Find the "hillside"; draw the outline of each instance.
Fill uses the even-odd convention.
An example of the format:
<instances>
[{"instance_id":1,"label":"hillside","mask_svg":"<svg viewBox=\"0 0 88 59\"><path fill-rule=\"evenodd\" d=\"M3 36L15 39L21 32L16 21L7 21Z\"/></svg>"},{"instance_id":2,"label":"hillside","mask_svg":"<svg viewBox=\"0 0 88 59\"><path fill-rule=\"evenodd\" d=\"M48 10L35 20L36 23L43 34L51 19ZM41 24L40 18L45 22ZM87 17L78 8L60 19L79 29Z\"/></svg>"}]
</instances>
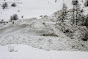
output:
<instances>
[{"instance_id":1,"label":"hillside","mask_svg":"<svg viewBox=\"0 0 88 59\"><path fill-rule=\"evenodd\" d=\"M85 0L78 0L79 2L78 6L79 5L78 9L74 9L71 0L67 1L69 0L0 0L0 59L10 58L11 59L16 59L21 58L25 59L25 57L31 59L58 59L61 57L61 58L65 55L68 55L68 53L70 54L69 56L73 55L75 56L75 59L77 59L76 57L79 56L80 53L82 58L83 55L83 59L85 56L79 52L86 52L88 51L88 14L87 16L88 10L87 12L88 7L86 7L84 6ZM79 53L76 54L75 52L74 54L70 53L70 52L75 51ZM2 7L3 4L8 5L8 7ZM14 5L12 6L13 3L17 4L14 7ZM71 59L73 57L69 58ZM69 52L67 52L68 50ZM65 8L67 9L64 9ZM87 54L86 55L87 57ZM62 57L61 56L62 55Z\"/></svg>"},{"instance_id":2,"label":"hillside","mask_svg":"<svg viewBox=\"0 0 88 59\"><path fill-rule=\"evenodd\" d=\"M3 1L5 0L0 0L0 20L4 19L2 20L7 21L9 21L11 16L14 14L16 14L20 17L18 18L21 19L26 19L34 17L41 18L40 16L43 15L48 15L49 16L55 12L62 9L63 4L63 0L26 0L28 1L22 0L7 0ZM72 7L72 1L71 3L72 0L67 1L69 0L64 0L64 1L66 4L68 8L68 9L72 9L73 5ZM85 5L84 4L85 0L81 1L83 0L79 0L79 4L81 4L81 9L82 7L85 11L85 15L87 12L87 10L88 8L83 6ZM4 2L5 2L9 5L8 6L7 8L3 10L2 7L1 7ZM16 3L16 7L12 7L11 5L12 3ZM22 17L23 15L23 18Z\"/></svg>"},{"instance_id":3,"label":"hillside","mask_svg":"<svg viewBox=\"0 0 88 59\"><path fill-rule=\"evenodd\" d=\"M41 18L40 15L50 15L56 11L57 11L59 6L57 5L59 4L54 2L56 1L52 0L53 1L49 0L26 0L28 1L22 0L14 0L16 1L12 0L7 0L3 1L5 0L0 0L0 5L1 3L0 8L0 16L1 18L0 19L5 19L3 20L7 21L11 18L9 17L13 15L13 14L17 14L19 17L19 19L26 19L34 17ZM6 10L1 9L3 8L1 7L4 2L6 2L8 4L8 8L4 9ZM16 3L17 6L15 7L11 7L12 2L13 3ZM23 15L24 18L22 18ZM8 16L5 16L6 15Z\"/></svg>"},{"instance_id":4,"label":"hillside","mask_svg":"<svg viewBox=\"0 0 88 59\"><path fill-rule=\"evenodd\" d=\"M49 16L45 16L40 19L34 18L27 19L23 20L20 20L14 21L14 24L11 22L6 23L5 25L3 24L1 24L0 33L0 45L4 46L2 45L17 44L25 44L36 48L48 50L54 50L61 51L65 50L70 51L88 51L88 47L87 42L88 44L87 40L86 42L81 40L82 36L83 33L87 31L87 30L85 26L74 26L74 27L71 25L69 20L64 22L65 23L63 23L59 21L57 23L58 18L56 17L60 15L60 13L58 13L58 11L53 14L54 15ZM63 31L67 30L67 29L71 31L72 32L64 33ZM70 12L68 12L68 15L72 13ZM86 31L84 31L85 29Z\"/></svg>"},{"instance_id":5,"label":"hillside","mask_svg":"<svg viewBox=\"0 0 88 59\"><path fill-rule=\"evenodd\" d=\"M76 12L76 9L74 9L71 3L72 0L64 0L65 5L66 3L67 8L66 13L64 21L62 15L63 17L63 1L61 0L30 0L24 1L26 0L4 0L6 1L0 0L0 5L2 6L2 5L5 1L8 5L9 6L5 9L1 9L3 8L1 6L0 13L0 44L0 48L2 49L1 47L7 48L8 50L8 52L13 52L13 53L18 51L19 50L14 51L14 47L10 45L16 45L14 46L20 45L24 46L25 45L32 47L30 48L41 50L39 49L46 51L53 51L51 50L60 51L88 51L88 25L86 23L88 22L87 19L88 15L87 14L88 10L87 12L88 7L85 7L84 4L85 0L81 1L82 0L78 0L80 5L78 12L79 12L78 18L78 22L77 25L72 23L72 18L74 21L76 17L76 15L74 19L73 18L72 16L74 16L73 14L73 10ZM13 3L15 2L17 6L16 7L12 7L11 4ZM13 17L11 16L14 14L16 14L15 17ZM17 47L20 49L20 46ZM83 11L83 12L80 11L84 10ZM17 17L18 15L18 18L15 18ZM10 48L11 51L9 51ZM29 47L28 49L30 49Z\"/></svg>"}]
</instances>

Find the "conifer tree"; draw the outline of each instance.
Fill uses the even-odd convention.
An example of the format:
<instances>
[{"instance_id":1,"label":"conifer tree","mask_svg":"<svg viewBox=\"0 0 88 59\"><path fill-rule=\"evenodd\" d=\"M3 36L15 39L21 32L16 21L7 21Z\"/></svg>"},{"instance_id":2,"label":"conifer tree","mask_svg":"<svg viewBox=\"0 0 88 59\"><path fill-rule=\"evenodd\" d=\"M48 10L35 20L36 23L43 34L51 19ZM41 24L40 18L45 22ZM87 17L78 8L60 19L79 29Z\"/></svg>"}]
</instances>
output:
<instances>
[{"instance_id":1,"label":"conifer tree","mask_svg":"<svg viewBox=\"0 0 88 59\"><path fill-rule=\"evenodd\" d=\"M67 12L67 7L65 3L63 3L62 13L61 18L61 20L63 23L66 18Z\"/></svg>"},{"instance_id":2,"label":"conifer tree","mask_svg":"<svg viewBox=\"0 0 88 59\"><path fill-rule=\"evenodd\" d=\"M82 13L80 8L79 1L77 0L73 0L72 2L73 8L72 21L72 23L77 25L79 23L77 22L81 20L79 18L81 14Z\"/></svg>"}]
</instances>

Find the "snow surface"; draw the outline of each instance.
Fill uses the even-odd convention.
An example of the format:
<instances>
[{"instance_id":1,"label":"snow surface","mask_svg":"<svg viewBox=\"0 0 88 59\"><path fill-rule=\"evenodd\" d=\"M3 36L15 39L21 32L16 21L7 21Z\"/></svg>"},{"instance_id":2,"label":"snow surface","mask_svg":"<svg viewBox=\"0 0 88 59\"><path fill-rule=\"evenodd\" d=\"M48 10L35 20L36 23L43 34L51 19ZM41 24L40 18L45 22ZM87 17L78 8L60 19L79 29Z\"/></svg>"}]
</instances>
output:
<instances>
[{"instance_id":1,"label":"snow surface","mask_svg":"<svg viewBox=\"0 0 88 59\"><path fill-rule=\"evenodd\" d=\"M48 51L35 48L25 45L17 45L16 44L12 45L0 46L0 59L87 59L88 53L86 52L75 52L77 51L73 52L69 52L63 51L65 52L61 51L53 51L55 50ZM9 51L9 47L14 47L14 51L10 52Z\"/></svg>"},{"instance_id":2,"label":"snow surface","mask_svg":"<svg viewBox=\"0 0 88 59\"><path fill-rule=\"evenodd\" d=\"M15 21L15 24L10 23L12 22L8 22L8 24L4 25L5 24L0 24L0 55L0 59L31 59L62 59L87 59L86 56L88 56L88 53L86 52L79 52L78 51L88 51L88 42L78 41L80 40L72 39L72 40L68 37L60 30L61 26L56 26L58 27L57 29L55 24L58 22L52 22L56 20L57 20L56 17L52 17L53 15L55 16L55 14L52 14L55 12L62 9L62 4L63 0L57 0L57 2L54 1L56 0L16 0L16 2L19 2L15 8L10 6L10 4L15 0L6 0L9 4L9 5L8 9L3 10L0 6L0 19L4 19L5 21L9 20L11 15L15 14L19 14L18 15L20 19L17 21ZM70 9L72 8L71 1L71 0L67 0L63 1L65 2L69 10ZM53 32L54 36L43 36L43 34L52 34ZM40 15L48 15L41 18ZM77 51L78 52L69 52L65 52L66 51L73 51ZM2 4L3 0L0 0L0 4ZM82 5L82 7L84 7L82 2L79 0ZM83 9L86 10L85 14L87 11L87 8L86 8ZM22 20L21 16L25 16L24 17ZM31 17L36 17L40 19L33 18ZM12 49L12 52L9 50ZM69 27L71 27L70 26L66 26ZM63 53L63 50L66 50L64 51ZM19 10L20 12L17 11ZM50 16L51 14L52 16ZM53 21L51 21L52 19ZM69 23L67 24L69 25Z\"/></svg>"},{"instance_id":3,"label":"snow surface","mask_svg":"<svg viewBox=\"0 0 88 59\"><path fill-rule=\"evenodd\" d=\"M54 1L56 0L16 0L15 1L17 4L17 6L15 7L11 7L11 5L14 1L14 0L6 0L6 1L8 4L9 5L8 8L3 10L0 5L0 20L3 19L6 21L8 21L13 14L17 14L19 17L19 19L26 19L34 17L41 18L40 16L43 15L48 15L49 16L55 12L62 9L63 4L63 0L57 0L57 2ZM72 8L72 3L71 5L72 1L73 0L69 0L68 2L68 0L64 0L64 4L65 2L69 10L70 9ZM81 8L84 7L84 11L85 10L87 10L88 9L83 6L84 4L85 0L83 0L83 2L79 0L80 2L79 3L81 4ZM0 0L0 4L3 4L4 1L2 0ZM24 18L20 17L23 16L24 16ZM87 11L84 13L86 14L87 12Z\"/></svg>"},{"instance_id":4,"label":"snow surface","mask_svg":"<svg viewBox=\"0 0 88 59\"><path fill-rule=\"evenodd\" d=\"M24 16L24 19L35 17L40 18L39 16L42 15L50 15L56 11L57 11L59 6L58 7L59 4L54 2L54 0L16 0L16 2L20 2L21 3L17 3L17 7L14 7L16 8L9 6L12 4L9 2L14 2L14 0L6 0L6 1L9 5L8 9L3 10L0 6L0 16L1 18L0 19L9 20L11 15L16 14L18 14L19 18L21 18L21 16ZM2 3L2 1L4 0L0 0L1 5ZM18 12L19 9L20 12ZM5 15L6 15L6 16L5 17Z\"/></svg>"}]
</instances>

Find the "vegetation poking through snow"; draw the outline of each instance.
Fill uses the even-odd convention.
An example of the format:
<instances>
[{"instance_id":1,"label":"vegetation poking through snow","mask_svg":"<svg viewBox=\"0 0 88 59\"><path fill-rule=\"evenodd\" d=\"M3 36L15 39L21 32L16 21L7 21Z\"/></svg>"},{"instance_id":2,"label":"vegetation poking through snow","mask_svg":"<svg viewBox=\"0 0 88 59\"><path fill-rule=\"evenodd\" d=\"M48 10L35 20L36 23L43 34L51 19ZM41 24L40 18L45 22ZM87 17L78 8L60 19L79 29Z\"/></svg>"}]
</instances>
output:
<instances>
[{"instance_id":1,"label":"vegetation poking through snow","mask_svg":"<svg viewBox=\"0 0 88 59\"><path fill-rule=\"evenodd\" d=\"M87 31L82 39L84 41L88 41L88 33Z\"/></svg>"},{"instance_id":2,"label":"vegetation poking through snow","mask_svg":"<svg viewBox=\"0 0 88 59\"><path fill-rule=\"evenodd\" d=\"M88 0L85 0L84 6L87 7L88 7Z\"/></svg>"},{"instance_id":3,"label":"vegetation poking through snow","mask_svg":"<svg viewBox=\"0 0 88 59\"><path fill-rule=\"evenodd\" d=\"M65 19L66 21L66 19L67 15L66 17L67 13L66 10L67 12L67 7L65 3L63 3L62 14L60 19L63 23Z\"/></svg>"},{"instance_id":4,"label":"vegetation poking through snow","mask_svg":"<svg viewBox=\"0 0 88 59\"><path fill-rule=\"evenodd\" d=\"M18 20L19 19L17 14L15 14L11 16L10 20L13 21L14 20Z\"/></svg>"},{"instance_id":5,"label":"vegetation poking through snow","mask_svg":"<svg viewBox=\"0 0 88 59\"><path fill-rule=\"evenodd\" d=\"M16 3L12 3L11 5L12 7L16 7L17 6Z\"/></svg>"},{"instance_id":6,"label":"vegetation poking through snow","mask_svg":"<svg viewBox=\"0 0 88 59\"><path fill-rule=\"evenodd\" d=\"M1 23L5 22L4 21L3 18L0 22Z\"/></svg>"},{"instance_id":7,"label":"vegetation poking through snow","mask_svg":"<svg viewBox=\"0 0 88 59\"><path fill-rule=\"evenodd\" d=\"M0 37L2 40L0 42L1 45L8 44L25 44L30 45L37 48L45 49L50 50L50 49L55 50L72 50L70 49L77 50L88 51L88 43L87 45L88 41L88 15L85 16L83 13L85 11L81 9L79 3L79 1L77 0L73 0L75 1L72 1L73 8L69 11L67 8L66 4L64 3L63 2L63 6L62 10L59 11L54 13L53 16L46 16L48 15L42 16L41 14L41 19L31 18L33 19L17 20L19 19L17 14L12 15L10 19L11 22L12 20L12 24L8 23L8 26L4 27L1 29L0 33L4 34L5 32L5 36L4 37ZM10 52L13 52L15 48L11 47L9 49ZM24 18L22 15L21 18ZM14 24L14 20L16 21ZM14 4L13 7L15 7ZM20 12L19 9L18 12ZM3 22L2 20L1 23ZM58 0L54 0L56 1ZM12 25L13 24L15 25ZM85 46L87 47L84 47Z\"/></svg>"},{"instance_id":8,"label":"vegetation poking through snow","mask_svg":"<svg viewBox=\"0 0 88 59\"><path fill-rule=\"evenodd\" d=\"M8 4L6 2L2 4L2 9L6 9L8 6Z\"/></svg>"},{"instance_id":9,"label":"vegetation poking through snow","mask_svg":"<svg viewBox=\"0 0 88 59\"><path fill-rule=\"evenodd\" d=\"M17 52L17 49L16 51L14 46L8 46L8 51L11 52Z\"/></svg>"},{"instance_id":10,"label":"vegetation poking through snow","mask_svg":"<svg viewBox=\"0 0 88 59\"><path fill-rule=\"evenodd\" d=\"M48 34L50 33L46 34L42 34L42 36L52 36L57 37L59 36L53 33Z\"/></svg>"},{"instance_id":11,"label":"vegetation poking through snow","mask_svg":"<svg viewBox=\"0 0 88 59\"><path fill-rule=\"evenodd\" d=\"M88 15L86 15L84 21L83 25L84 23L84 26L88 27Z\"/></svg>"}]
</instances>

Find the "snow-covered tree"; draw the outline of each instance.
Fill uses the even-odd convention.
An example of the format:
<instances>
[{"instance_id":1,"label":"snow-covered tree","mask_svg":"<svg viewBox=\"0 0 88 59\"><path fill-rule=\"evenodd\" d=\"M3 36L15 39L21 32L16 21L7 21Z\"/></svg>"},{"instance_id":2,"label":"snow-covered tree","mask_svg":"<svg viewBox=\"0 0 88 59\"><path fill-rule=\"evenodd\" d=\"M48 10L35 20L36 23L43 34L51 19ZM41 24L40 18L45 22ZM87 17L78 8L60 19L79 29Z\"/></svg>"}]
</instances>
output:
<instances>
[{"instance_id":1,"label":"snow-covered tree","mask_svg":"<svg viewBox=\"0 0 88 59\"><path fill-rule=\"evenodd\" d=\"M3 3L2 8L4 9L8 7L8 5L5 1L5 3Z\"/></svg>"},{"instance_id":2,"label":"snow-covered tree","mask_svg":"<svg viewBox=\"0 0 88 59\"><path fill-rule=\"evenodd\" d=\"M88 0L86 0L84 4L85 7L88 7Z\"/></svg>"},{"instance_id":3,"label":"snow-covered tree","mask_svg":"<svg viewBox=\"0 0 88 59\"><path fill-rule=\"evenodd\" d=\"M62 11L61 20L63 23L66 18L67 13L66 10L67 12L67 7L65 3L63 3Z\"/></svg>"},{"instance_id":4,"label":"snow-covered tree","mask_svg":"<svg viewBox=\"0 0 88 59\"><path fill-rule=\"evenodd\" d=\"M77 0L73 0L72 2L73 8L72 21L72 23L77 25L78 23L81 19L82 18L80 18L83 12L80 8L79 1Z\"/></svg>"}]
</instances>

